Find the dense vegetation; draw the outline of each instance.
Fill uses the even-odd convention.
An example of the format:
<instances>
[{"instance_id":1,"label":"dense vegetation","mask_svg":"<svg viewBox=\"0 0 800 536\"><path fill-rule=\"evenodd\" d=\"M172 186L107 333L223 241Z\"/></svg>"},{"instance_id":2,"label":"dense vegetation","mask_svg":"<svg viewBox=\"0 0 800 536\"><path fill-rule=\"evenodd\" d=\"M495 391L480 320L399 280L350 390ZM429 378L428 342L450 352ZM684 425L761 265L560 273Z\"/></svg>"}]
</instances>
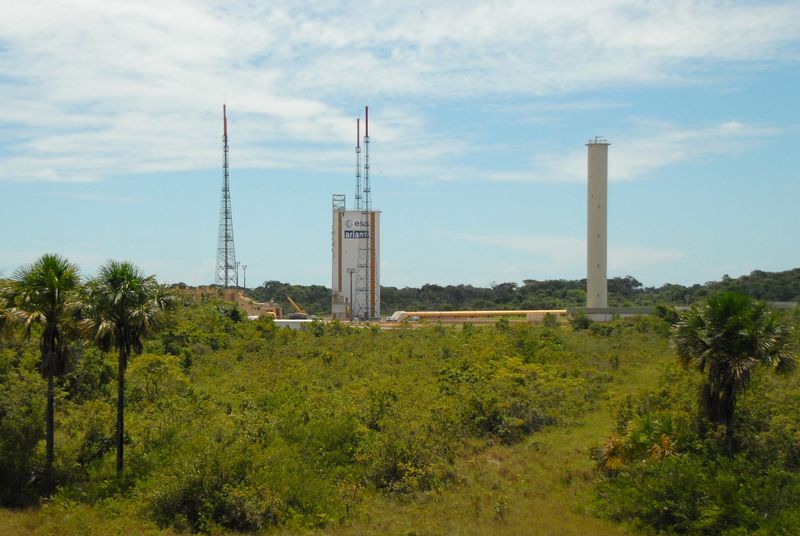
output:
<instances>
[{"instance_id":1,"label":"dense vegetation","mask_svg":"<svg viewBox=\"0 0 800 536\"><path fill-rule=\"evenodd\" d=\"M420 288L381 287L381 307L388 315L397 310L518 309L548 309L585 306L586 280L526 280L520 285L513 282L504 282L485 288L468 285L424 285ZM737 278L723 276L722 280L688 286L669 284L658 287L645 287L632 276L611 278L608 282L609 302L611 306L668 304L675 305L687 305L719 291L732 291L766 301L800 301L800 268L781 272L755 271L748 275ZM328 288L318 285L305 286L269 281L249 291L255 299L266 300L273 298L283 303L286 310L291 310L284 296L289 295L310 312L317 314L330 314L330 297Z\"/></svg>"},{"instance_id":2,"label":"dense vegetation","mask_svg":"<svg viewBox=\"0 0 800 536\"><path fill-rule=\"evenodd\" d=\"M278 525L323 526L345 522L365 489L398 497L458 484L453 458L473 440L513 443L546 426L564 426L576 421L602 394L619 364L607 345L590 355L558 331L543 328L449 329L433 326L420 330L403 329L393 332L318 324L305 332L276 329L270 320L235 322L231 305L218 302L185 305L173 314L161 335L145 342L145 354L133 360L128 371L129 405L126 432L128 464L121 479L114 478L115 358L87 345L58 387L59 433L55 468L60 485L59 500L90 504L111 500L136 500L147 518L164 526L187 526L199 531L218 526L248 530ZM40 397L42 382L35 374L36 351L30 345L12 338L3 345L1 365L3 426L15 435L3 434L3 500L8 505L36 497L36 483L29 480L42 462L37 446L41 438Z\"/></svg>"},{"instance_id":3,"label":"dense vegetation","mask_svg":"<svg viewBox=\"0 0 800 536\"><path fill-rule=\"evenodd\" d=\"M760 328L751 326L749 330L736 330L742 311L760 313L757 307L742 307L741 296L722 297L710 302L705 309L740 309L729 316L730 341L723 350L729 355L711 355L703 346L710 338L691 349L708 362L692 361L703 374L691 374L674 363L664 370L657 386L616 399L616 431L595 452L598 468L606 477L597 490L596 512L613 520L632 522L634 527L678 534L797 534L800 529L800 381L795 373L784 379L770 373L791 367L791 356L785 353L762 366L756 361L731 357L750 344L748 339ZM685 330L697 328L690 313L676 329L674 340L682 353L685 349ZM739 355L757 356L761 349L751 347ZM738 386L738 391L724 387L725 380ZM795 331L793 345L795 353L800 345ZM795 311L794 324L798 325L798 315Z\"/></svg>"},{"instance_id":4,"label":"dense vegetation","mask_svg":"<svg viewBox=\"0 0 800 536\"><path fill-rule=\"evenodd\" d=\"M696 396L707 375L681 367L669 342L672 327L661 317L640 317L596 325L584 318L545 327L501 321L492 326L401 325L390 331L316 322L303 332L277 328L271 320L246 321L232 303L184 301L162 318L161 330L140 339L142 355L131 355L126 377L125 466L118 474L115 451L115 410L118 399L118 352L107 353L91 339L76 337L68 367L53 381L55 412L54 493L42 478L46 465L45 419L47 380L40 372L40 345L0 313L0 501L3 506L34 508L18 511L0 510L0 533L78 534L267 531L294 533L300 530L349 534L506 533L623 534L629 529L694 534L795 534L800 526L800 385L797 374L780 379L763 366L752 367L748 391L740 394L734 415L736 434L731 453L725 441L725 426L708 419ZM788 347L797 353L800 342L795 329ZM784 320L799 326L800 314L789 312Z\"/></svg>"}]
</instances>

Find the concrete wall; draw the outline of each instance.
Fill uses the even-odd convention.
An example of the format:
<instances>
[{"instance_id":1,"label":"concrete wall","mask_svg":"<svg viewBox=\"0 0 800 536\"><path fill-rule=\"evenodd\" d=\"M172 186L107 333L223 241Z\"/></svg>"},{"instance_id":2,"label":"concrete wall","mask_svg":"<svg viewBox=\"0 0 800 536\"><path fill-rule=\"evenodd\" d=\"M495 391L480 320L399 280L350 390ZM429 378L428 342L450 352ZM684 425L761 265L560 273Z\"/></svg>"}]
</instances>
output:
<instances>
[{"instance_id":1,"label":"concrete wall","mask_svg":"<svg viewBox=\"0 0 800 536\"><path fill-rule=\"evenodd\" d=\"M593 321L598 322L611 321L615 317L624 318L642 315L652 315L656 313L656 308L653 306L632 306L626 307L568 307L566 311L568 315L579 313L584 313Z\"/></svg>"}]
</instances>

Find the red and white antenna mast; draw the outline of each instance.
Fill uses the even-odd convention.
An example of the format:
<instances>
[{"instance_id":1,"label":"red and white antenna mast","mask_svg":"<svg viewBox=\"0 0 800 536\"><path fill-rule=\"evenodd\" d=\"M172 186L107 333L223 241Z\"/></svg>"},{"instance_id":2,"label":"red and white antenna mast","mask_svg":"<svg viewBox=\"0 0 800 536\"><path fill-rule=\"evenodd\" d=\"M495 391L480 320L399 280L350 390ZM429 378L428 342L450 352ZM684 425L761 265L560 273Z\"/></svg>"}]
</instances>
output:
<instances>
[{"instance_id":1,"label":"red and white antenna mast","mask_svg":"<svg viewBox=\"0 0 800 536\"><path fill-rule=\"evenodd\" d=\"M369 147L368 118L368 105L365 108L365 125L364 148L365 154L364 177L364 205L365 211L369 212L371 209L371 196L370 175L369 152Z\"/></svg>"},{"instance_id":2,"label":"red and white antenna mast","mask_svg":"<svg viewBox=\"0 0 800 536\"><path fill-rule=\"evenodd\" d=\"M355 203L354 210L361 210L362 193L361 188L361 172L360 155L361 151L360 144L360 118L357 118L357 131L355 152L356 156L356 160L355 179L356 183L355 190Z\"/></svg>"},{"instance_id":3,"label":"red and white antenna mast","mask_svg":"<svg viewBox=\"0 0 800 536\"><path fill-rule=\"evenodd\" d=\"M230 193L228 152L229 154L228 139L226 105L223 106L223 179L218 236L218 241L215 283L226 288L232 286L238 287L238 269L235 254Z\"/></svg>"}]
</instances>

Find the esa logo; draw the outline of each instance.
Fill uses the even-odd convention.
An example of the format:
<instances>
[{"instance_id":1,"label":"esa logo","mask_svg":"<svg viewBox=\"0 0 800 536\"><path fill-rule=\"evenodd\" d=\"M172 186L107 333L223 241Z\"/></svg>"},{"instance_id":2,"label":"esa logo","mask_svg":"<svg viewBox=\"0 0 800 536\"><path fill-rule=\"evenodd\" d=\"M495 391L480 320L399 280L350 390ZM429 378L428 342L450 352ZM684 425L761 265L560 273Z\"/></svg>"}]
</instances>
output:
<instances>
[{"instance_id":1,"label":"esa logo","mask_svg":"<svg viewBox=\"0 0 800 536\"><path fill-rule=\"evenodd\" d=\"M368 227L368 222L366 221L355 221L348 219L346 220L345 221L345 228L350 229L354 227L357 228L363 229L367 229Z\"/></svg>"}]
</instances>

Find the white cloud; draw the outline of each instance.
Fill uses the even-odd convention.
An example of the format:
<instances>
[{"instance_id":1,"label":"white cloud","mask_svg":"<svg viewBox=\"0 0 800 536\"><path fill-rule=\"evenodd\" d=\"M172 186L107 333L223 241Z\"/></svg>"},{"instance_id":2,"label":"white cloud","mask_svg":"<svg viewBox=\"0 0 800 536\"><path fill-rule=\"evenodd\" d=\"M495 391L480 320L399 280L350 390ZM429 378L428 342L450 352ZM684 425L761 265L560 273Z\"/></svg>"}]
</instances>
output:
<instances>
[{"instance_id":1,"label":"white cloud","mask_svg":"<svg viewBox=\"0 0 800 536\"><path fill-rule=\"evenodd\" d=\"M728 121L717 125L695 128L680 127L666 122L638 121L629 131L610 138L608 181L619 182L646 178L658 169L671 165L703 159L746 149L748 145L776 135L781 131L777 128L763 125L747 125L737 121ZM499 181L568 182L586 182L586 149L580 149L564 153L541 153L534 158L526 170L490 173L487 178Z\"/></svg>"},{"instance_id":2,"label":"white cloud","mask_svg":"<svg viewBox=\"0 0 800 536\"><path fill-rule=\"evenodd\" d=\"M573 273L576 267L584 268L586 261L586 240L582 238L547 235L495 235L463 234L455 237L467 241L530 254L532 262L546 267L548 273ZM663 249L627 244L608 244L608 269L612 271L621 271L631 273L648 266L680 260L686 256L682 251L671 249Z\"/></svg>"},{"instance_id":3,"label":"white cloud","mask_svg":"<svg viewBox=\"0 0 800 536\"><path fill-rule=\"evenodd\" d=\"M795 60L800 32L798 2L732 4L719 0L640 3L636 0L471 2L448 0L440 2L291 2L280 5L247 1L221 2L97 0L48 2L32 0L5 5L0 23L0 97L5 106L0 122L0 161L2 180L92 181L120 173L201 169L218 165L219 127L219 104L226 98L231 104L232 136L239 144L236 155L242 165L282 168L307 166L308 154L266 152L264 148L310 142L313 150L341 150L352 138L350 102L393 97L447 100L492 94L556 95L594 88L677 82L702 78L706 72L690 68L714 63ZM438 176L430 164L464 145L439 136L417 137L417 128L425 122L424 111L388 105L375 120L386 143L394 141L411 156L391 168L397 173ZM647 168L646 162L633 163L625 176Z\"/></svg>"},{"instance_id":4,"label":"white cloud","mask_svg":"<svg viewBox=\"0 0 800 536\"><path fill-rule=\"evenodd\" d=\"M96 202L128 203L139 201L133 197L113 195L93 193L89 192L50 192L43 194L47 197L80 201Z\"/></svg>"}]
</instances>

